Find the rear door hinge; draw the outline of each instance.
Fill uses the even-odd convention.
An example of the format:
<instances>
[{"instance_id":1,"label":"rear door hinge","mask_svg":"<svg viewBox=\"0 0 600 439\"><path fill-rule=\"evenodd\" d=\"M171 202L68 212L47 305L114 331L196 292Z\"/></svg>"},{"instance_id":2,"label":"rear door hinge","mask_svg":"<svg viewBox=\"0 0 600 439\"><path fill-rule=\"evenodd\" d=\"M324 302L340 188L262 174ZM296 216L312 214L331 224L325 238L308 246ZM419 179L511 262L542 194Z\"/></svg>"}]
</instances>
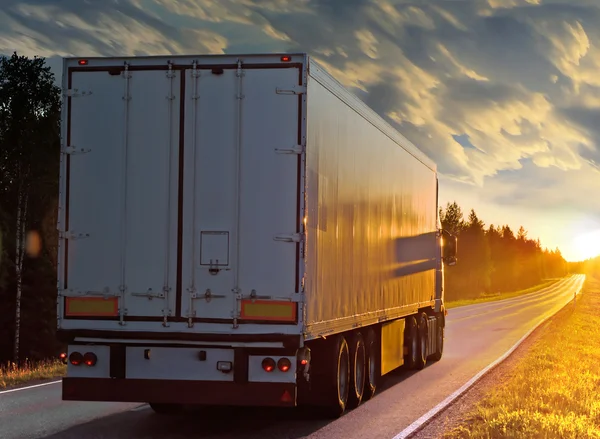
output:
<instances>
[{"instance_id":1,"label":"rear door hinge","mask_svg":"<svg viewBox=\"0 0 600 439\"><path fill-rule=\"evenodd\" d=\"M286 242L294 242L299 243L302 239L302 235L299 233L294 233L292 234L286 234L276 235L274 238L275 241Z\"/></svg>"},{"instance_id":2,"label":"rear door hinge","mask_svg":"<svg viewBox=\"0 0 600 439\"><path fill-rule=\"evenodd\" d=\"M278 87L276 88L276 92L277 94L290 95L301 95L306 93L306 86L296 85L297 86L282 88Z\"/></svg>"},{"instance_id":3,"label":"rear door hinge","mask_svg":"<svg viewBox=\"0 0 600 439\"><path fill-rule=\"evenodd\" d=\"M297 145L291 148L276 148L275 151L278 154L300 154L304 153L304 146L302 145Z\"/></svg>"},{"instance_id":4,"label":"rear door hinge","mask_svg":"<svg viewBox=\"0 0 600 439\"><path fill-rule=\"evenodd\" d=\"M59 237L60 239L71 240L83 239L89 237L89 233L77 233L70 231L59 231Z\"/></svg>"},{"instance_id":5,"label":"rear door hinge","mask_svg":"<svg viewBox=\"0 0 600 439\"><path fill-rule=\"evenodd\" d=\"M61 153L66 155L83 154L90 152L91 152L91 148L79 148L72 146L68 146L66 147L62 147L61 149Z\"/></svg>"},{"instance_id":6,"label":"rear door hinge","mask_svg":"<svg viewBox=\"0 0 600 439\"><path fill-rule=\"evenodd\" d=\"M80 97L92 95L92 91L90 90L86 91L86 90L81 91L78 89L67 89L64 93L63 91L63 96L68 97Z\"/></svg>"}]
</instances>

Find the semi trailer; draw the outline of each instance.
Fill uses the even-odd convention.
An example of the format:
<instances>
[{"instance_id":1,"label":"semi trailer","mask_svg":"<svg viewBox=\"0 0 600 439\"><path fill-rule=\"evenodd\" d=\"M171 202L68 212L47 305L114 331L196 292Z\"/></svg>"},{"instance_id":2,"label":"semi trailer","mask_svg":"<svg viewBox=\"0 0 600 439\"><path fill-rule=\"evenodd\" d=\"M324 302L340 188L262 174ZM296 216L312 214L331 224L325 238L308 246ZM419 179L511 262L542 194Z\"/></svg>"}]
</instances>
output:
<instances>
[{"instance_id":1,"label":"semi trailer","mask_svg":"<svg viewBox=\"0 0 600 439\"><path fill-rule=\"evenodd\" d=\"M438 177L435 163L305 54L285 54L64 58L63 65L62 141L59 198L58 337L68 347L63 357L68 366L62 385L63 400L146 402L158 413L171 413L189 405L310 406L335 417L373 397L382 377L397 368L418 369L442 357L445 325L444 266L456 264L457 239L442 229L438 212Z\"/></svg>"}]
</instances>

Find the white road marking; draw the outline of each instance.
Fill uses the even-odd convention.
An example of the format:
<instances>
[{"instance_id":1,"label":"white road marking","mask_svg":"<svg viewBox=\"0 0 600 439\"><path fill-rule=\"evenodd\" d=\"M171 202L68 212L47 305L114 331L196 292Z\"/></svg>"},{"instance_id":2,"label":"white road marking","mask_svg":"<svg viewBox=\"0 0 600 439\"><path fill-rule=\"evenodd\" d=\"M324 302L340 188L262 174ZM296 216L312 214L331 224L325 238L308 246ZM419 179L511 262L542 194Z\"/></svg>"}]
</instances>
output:
<instances>
[{"instance_id":1,"label":"white road marking","mask_svg":"<svg viewBox=\"0 0 600 439\"><path fill-rule=\"evenodd\" d=\"M435 416L446 408L484 376L486 374L509 357L538 327L565 307L575 299L571 299L553 313L543 318L532 328L514 345L502 356L482 370L461 387L433 408L391 439L407 439L421 429L435 417ZM583 274L583 280L580 282L574 295L575 297L580 294L585 278Z\"/></svg>"},{"instance_id":2,"label":"white road marking","mask_svg":"<svg viewBox=\"0 0 600 439\"><path fill-rule=\"evenodd\" d=\"M49 385L61 383L63 379L58 379L60 380L48 382L40 384L17 388L8 390L0 391L0 395L15 392L31 389Z\"/></svg>"}]
</instances>

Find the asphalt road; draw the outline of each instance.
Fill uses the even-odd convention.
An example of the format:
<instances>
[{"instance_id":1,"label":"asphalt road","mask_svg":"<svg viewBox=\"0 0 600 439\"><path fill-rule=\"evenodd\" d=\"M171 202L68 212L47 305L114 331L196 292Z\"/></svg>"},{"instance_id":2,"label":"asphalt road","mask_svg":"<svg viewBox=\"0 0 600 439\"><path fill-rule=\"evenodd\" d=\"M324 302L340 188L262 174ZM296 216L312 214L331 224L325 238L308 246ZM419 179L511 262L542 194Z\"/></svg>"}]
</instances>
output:
<instances>
[{"instance_id":1,"label":"asphalt road","mask_svg":"<svg viewBox=\"0 0 600 439\"><path fill-rule=\"evenodd\" d=\"M169 417L157 416L146 405L134 404L61 402L59 383L0 393L0 439L49 438L65 439L110 438L191 438L213 439L254 438L259 439L279 438L345 438L392 438L459 388L481 370L508 350L543 317L556 311L571 299L583 284L584 276L577 275L561 281L552 287L517 298L457 308L449 310L444 357L440 362L430 364L420 372L397 372L388 377L375 398L337 420L330 422L315 419L298 411L263 409L222 409L200 410L179 416Z\"/></svg>"}]
</instances>

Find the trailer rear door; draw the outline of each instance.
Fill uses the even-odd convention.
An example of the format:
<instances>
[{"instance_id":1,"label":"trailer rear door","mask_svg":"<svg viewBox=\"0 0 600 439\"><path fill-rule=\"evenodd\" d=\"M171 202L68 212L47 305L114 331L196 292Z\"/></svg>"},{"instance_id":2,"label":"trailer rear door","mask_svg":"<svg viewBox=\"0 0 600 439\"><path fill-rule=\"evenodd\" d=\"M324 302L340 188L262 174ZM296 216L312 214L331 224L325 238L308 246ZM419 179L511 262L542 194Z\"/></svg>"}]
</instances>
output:
<instances>
[{"instance_id":1,"label":"trailer rear door","mask_svg":"<svg viewBox=\"0 0 600 439\"><path fill-rule=\"evenodd\" d=\"M302 90L299 86L302 68L283 64L267 66L241 64L241 68L228 66L188 70L186 78L186 136L183 267L184 285L182 307L183 314L192 321L231 322L232 318L253 321L274 321L291 322L296 319L296 293L298 286L298 270L301 184L299 171L302 158L301 117Z\"/></svg>"},{"instance_id":2,"label":"trailer rear door","mask_svg":"<svg viewBox=\"0 0 600 439\"><path fill-rule=\"evenodd\" d=\"M66 143L67 149L63 150L63 195L61 223L63 276L66 318L84 318L88 317L115 318L119 313L140 318L161 318L174 313L176 302L175 290L177 277L177 242L178 146L180 138L181 71L170 70L166 64L145 69L138 67L126 71L123 64L112 67L69 67L68 72L67 124Z\"/></svg>"}]
</instances>

